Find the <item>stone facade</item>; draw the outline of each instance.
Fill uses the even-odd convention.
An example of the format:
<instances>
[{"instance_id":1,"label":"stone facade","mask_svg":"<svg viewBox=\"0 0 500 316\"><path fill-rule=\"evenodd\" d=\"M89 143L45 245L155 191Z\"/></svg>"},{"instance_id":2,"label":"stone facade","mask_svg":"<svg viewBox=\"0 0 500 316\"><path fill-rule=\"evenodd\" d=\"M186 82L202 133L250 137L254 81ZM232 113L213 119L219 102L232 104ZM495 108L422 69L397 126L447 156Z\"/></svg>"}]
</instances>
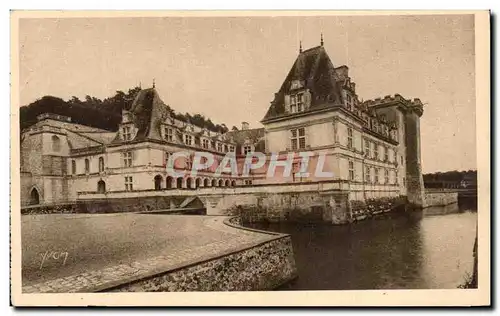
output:
<instances>
[{"instance_id":1,"label":"stone facade","mask_svg":"<svg viewBox=\"0 0 500 316\"><path fill-rule=\"evenodd\" d=\"M104 194L105 199L123 193L170 190L252 186L266 186L286 184L345 182L339 196L347 196L348 200L363 200L382 197L408 196L409 201L417 205L423 205L423 186L420 162L420 131L419 121L423 106L419 99L406 99L398 94L361 102L347 66L334 67L322 45L300 53L262 120L263 128L251 129L245 121L241 130L221 134L174 118L154 88L140 90L130 109L123 110L122 121L116 133L72 123L70 118L49 114L40 115L38 123L23 131L21 137L21 205L65 203L88 199L94 193ZM174 177L167 173L166 162L171 154L186 150L191 156L178 158L173 166L177 169L190 170L195 152L200 151L213 153L216 162L196 174ZM247 152L262 152L267 158L266 163L246 177L241 174ZM238 162L238 175L214 173L227 153L235 154ZM268 176L271 157L283 160L292 157L293 171L288 176L283 167L277 167L273 176ZM311 152L310 162L306 168L310 177L295 176L302 166L299 152ZM326 178L317 176L315 172L321 156L325 157L322 171L331 172L334 176Z\"/></svg>"}]
</instances>

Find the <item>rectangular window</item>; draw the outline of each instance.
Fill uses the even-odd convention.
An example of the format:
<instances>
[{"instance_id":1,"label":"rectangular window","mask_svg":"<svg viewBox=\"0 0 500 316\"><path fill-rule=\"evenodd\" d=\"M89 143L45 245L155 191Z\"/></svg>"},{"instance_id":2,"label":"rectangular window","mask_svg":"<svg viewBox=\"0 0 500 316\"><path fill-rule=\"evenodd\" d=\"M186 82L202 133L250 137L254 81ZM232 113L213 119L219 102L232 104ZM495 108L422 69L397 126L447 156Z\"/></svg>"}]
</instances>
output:
<instances>
[{"instance_id":1,"label":"rectangular window","mask_svg":"<svg viewBox=\"0 0 500 316\"><path fill-rule=\"evenodd\" d=\"M104 159L103 157L99 157L98 163L99 165L99 172L103 172L105 167L104 164Z\"/></svg>"},{"instance_id":2,"label":"rectangular window","mask_svg":"<svg viewBox=\"0 0 500 316\"><path fill-rule=\"evenodd\" d=\"M230 147L229 145L229 150L230 152L234 152L235 151L235 147L231 145Z\"/></svg>"},{"instance_id":3,"label":"rectangular window","mask_svg":"<svg viewBox=\"0 0 500 316\"><path fill-rule=\"evenodd\" d=\"M386 147L384 149L384 161L387 162L389 161L389 149L390 148Z\"/></svg>"},{"instance_id":4,"label":"rectangular window","mask_svg":"<svg viewBox=\"0 0 500 316\"><path fill-rule=\"evenodd\" d=\"M244 184L247 185L252 185L252 180L244 180Z\"/></svg>"},{"instance_id":5,"label":"rectangular window","mask_svg":"<svg viewBox=\"0 0 500 316\"><path fill-rule=\"evenodd\" d=\"M87 175L90 171L90 164L88 159L85 159L85 172Z\"/></svg>"},{"instance_id":6,"label":"rectangular window","mask_svg":"<svg viewBox=\"0 0 500 316\"><path fill-rule=\"evenodd\" d=\"M191 135L185 134L185 144L189 146L193 145L192 144L193 139Z\"/></svg>"},{"instance_id":7,"label":"rectangular window","mask_svg":"<svg viewBox=\"0 0 500 316\"><path fill-rule=\"evenodd\" d=\"M378 144L374 143L374 158L375 160L379 160L379 150L378 146L379 148Z\"/></svg>"},{"instance_id":8,"label":"rectangular window","mask_svg":"<svg viewBox=\"0 0 500 316\"><path fill-rule=\"evenodd\" d=\"M72 167L71 171L72 169L72 174L76 174L76 164L75 160L72 160Z\"/></svg>"},{"instance_id":9,"label":"rectangular window","mask_svg":"<svg viewBox=\"0 0 500 316\"><path fill-rule=\"evenodd\" d=\"M379 182L379 168L375 168L374 171L375 171L374 178L374 183L378 184Z\"/></svg>"},{"instance_id":10,"label":"rectangular window","mask_svg":"<svg viewBox=\"0 0 500 316\"><path fill-rule=\"evenodd\" d=\"M295 129L291 130L291 144L292 150L303 149L307 148L306 147L305 129L303 128L298 128L300 129Z\"/></svg>"},{"instance_id":11,"label":"rectangular window","mask_svg":"<svg viewBox=\"0 0 500 316\"><path fill-rule=\"evenodd\" d=\"M365 139L365 157L369 157L370 155L370 141L367 139Z\"/></svg>"},{"instance_id":12,"label":"rectangular window","mask_svg":"<svg viewBox=\"0 0 500 316\"><path fill-rule=\"evenodd\" d=\"M126 140L131 140L131 129L128 125L127 127L123 127L122 131L123 133L123 139Z\"/></svg>"},{"instance_id":13,"label":"rectangular window","mask_svg":"<svg viewBox=\"0 0 500 316\"><path fill-rule=\"evenodd\" d=\"M365 181L366 183L370 183L371 181L370 171L371 171L369 166L366 166L365 169Z\"/></svg>"},{"instance_id":14,"label":"rectangular window","mask_svg":"<svg viewBox=\"0 0 500 316\"><path fill-rule=\"evenodd\" d=\"M221 143L217 143L217 151L222 152L223 147Z\"/></svg>"},{"instance_id":15,"label":"rectangular window","mask_svg":"<svg viewBox=\"0 0 500 316\"><path fill-rule=\"evenodd\" d=\"M300 94L292 95L290 97L290 109L291 113L295 113L304 111L303 94L304 93L298 93Z\"/></svg>"},{"instance_id":16,"label":"rectangular window","mask_svg":"<svg viewBox=\"0 0 500 316\"><path fill-rule=\"evenodd\" d=\"M228 152L228 146L226 143L224 146L224 152Z\"/></svg>"},{"instance_id":17,"label":"rectangular window","mask_svg":"<svg viewBox=\"0 0 500 316\"><path fill-rule=\"evenodd\" d=\"M295 129L291 130L291 144L292 150L303 149L307 148L306 147L305 129L303 128L298 128L300 129Z\"/></svg>"},{"instance_id":18,"label":"rectangular window","mask_svg":"<svg viewBox=\"0 0 500 316\"><path fill-rule=\"evenodd\" d=\"M354 163L353 161L349 161L349 180L353 181L355 180L355 176Z\"/></svg>"},{"instance_id":19,"label":"rectangular window","mask_svg":"<svg viewBox=\"0 0 500 316\"><path fill-rule=\"evenodd\" d=\"M124 167L131 167L132 165L132 152L124 152L123 155Z\"/></svg>"},{"instance_id":20,"label":"rectangular window","mask_svg":"<svg viewBox=\"0 0 500 316\"><path fill-rule=\"evenodd\" d=\"M203 139L202 142L202 147L206 149L210 148L209 147L209 140L205 139Z\"/></svg>"},{"instance_id":21,"label":"rectangular window","mask_svg":"<svg viewBox=\"0 0 500 316\"><path fill-rule=\"evenodd\" d=\"M401 163L402 166L404 164L403 157L403 156L400 157Z\"/></svg>"},{"instance_id":22,"label":"rectangular window","mask_svg":"<svg viewBox=\"0 0 500 316\"><path fill-rule=\"evenodd\" d=\"M353 129L349 127L347 131L348 131L348 136L347 140L348 140L347 144L348 148L353 148Z\"/></svg>"},{"instance_id":23,"label":"rectangular window","mask_svg":"<svg viewBox=\"0 0 500 316\"><path fill-rule=\"evenodd\" d=\"M252 147L251 145L247 145L243 147L243 151L244 155L248 155L247 154L252 152Z\"/></svg>"},{"instance_id":24,"label":"rectangular window","mask_svg":"<svg viewBox=\"0 0 500 316\"><path fill-rule=\"evenodd\" d=\"M125 190L128 191L132 191L133 189L133 180L131 176L126 176L125 179Z\"/></svg>"},{"instance_id":25,"label":"rectangular window","mask_svg":"<svg viewBox=\"0 0 500 316\"><path fill-rule=\"evenodd\" d=\"M398 172L396 169L395 174L395 184L398 184L399 183L398 176Z\"/></svg>"},{"instance_id":26,"label":"rectangular window","mask_svg":"<svg viewBox=\"0 0 500 316\"><path fill-rule=\"evenodd\" d=\"M173 140L173 129L169 127L165 128L165 138L167 141L172 142Z\"/></svg>"},{"instance_id":27,"label":"rectangular window","mask_svg":"<svg viewBox=\"0 0 500 316\"><path fill-rule=\"evenodd\" d=\"M385 184L389 184L389 172L386 168L384 171L384 175L385 177L384 182Z\"/></svg>"}]
</instances>

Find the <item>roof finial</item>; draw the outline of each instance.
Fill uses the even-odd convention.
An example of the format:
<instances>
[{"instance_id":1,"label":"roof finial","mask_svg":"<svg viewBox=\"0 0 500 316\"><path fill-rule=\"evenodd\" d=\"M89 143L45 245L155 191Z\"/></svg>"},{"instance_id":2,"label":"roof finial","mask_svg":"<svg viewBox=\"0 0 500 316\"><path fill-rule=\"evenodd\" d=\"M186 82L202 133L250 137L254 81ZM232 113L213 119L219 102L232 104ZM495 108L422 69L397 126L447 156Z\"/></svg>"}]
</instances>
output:
<instances>
[{"instance_id":1,"label":"roof finial","mask_svg":"<svg viewBox=\"0 0 500 316\"><path fill-rule=\"evenodd\" d=\"M302 53L302 41L300 41L299 48L299 53Z\"/></svg>"},{"instance_id":2,"label":"roof finial","mask_svg":"<svg viewBox=\"0 0 500 316\"><path fill-rule=\"evenodd\" d=\"M324 43L323 39L323 35L321 32L321 45L322 47Z\"/></svg>"},{"instance_id":3,"label":"roof finial","mask_svg":"<svg viewBox=\"0 0 500 316\"><path fill-rule=\"evenodd\" d=\"M153 86L151 87L155 88L155 79L153 77Z\"/></svg>"},{"instance_id":4,"label":"roof finial","mask_svg":"<svg viewBox=\"0 0 500 316\"><path fill-rule=\"evenodd\" d=\"M139 84L139 88L142 89L142 84L140 80Z\"/></svg>"}]
</instances>

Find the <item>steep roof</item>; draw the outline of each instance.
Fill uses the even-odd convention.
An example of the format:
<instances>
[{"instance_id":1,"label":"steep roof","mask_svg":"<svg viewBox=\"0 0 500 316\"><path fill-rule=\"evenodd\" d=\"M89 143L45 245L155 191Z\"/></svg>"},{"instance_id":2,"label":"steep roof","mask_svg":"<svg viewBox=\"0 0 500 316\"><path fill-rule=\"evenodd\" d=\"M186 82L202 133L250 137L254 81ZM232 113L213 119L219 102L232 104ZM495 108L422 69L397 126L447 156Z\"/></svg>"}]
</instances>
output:
<instances>
[{"instance_id":1,"label":"steep roof","mask_svg":"<svg viewBox=\"0 0 500 316\"><path fill-rule=\"evenodd\" d=\"M263 120L264 121L284 115L285 111L284 96L290 92L291 88L291 84L293 80L303 80L306 88L310 89L311 93L311 105L308 111L312 111L329 106L342 103L341 82L338 78L334 66L322 45L304 51L299 54L292 67L271 104Z\"/></svg>"},{"instance_id":2,"label":"steep roof","mask_svg":"<svg viewBox=\"0 0 500 316\"><path fill-rule=\"evenodd\" d=\"M164 121L168 114L168 109L164 102L160 98L157 92L154 88L149 88L140 91L134 100L129 110L130 112L132 121L137 129L138 129L134 140L161 140L161 135L160 126L162 121ZM117 135L114 142L121 142L117 132Z\"/></svg>"},{"instance_id":3,"label":"steep roof","mask_svg":"<svg viewBox=\"0 0 500 316\"><path fill-rule=\"evenodd\" d=\"M247 139L252 143L256 143L261 139L264 137L264 128L254 128L256 129L251 129L232 131L227 132L226 134L228 137L233 139L235 143L240 144L244 144L245 140Z\"/></svg>"},{"instance_id":4,"label":"steep roof","mask_svg":"<svg viewBox=\"0 0 500 316\"><path fill-rule=\"evenodd\" d=\"M255 151L264 152L265 150L265 128L254 128L256 129L251 129L231 131L227 132L225 135L236 143L236 149L237 153L241 153L241 148L245 146L247 139L248 143L255 146Z\"/></svg>"}]
</instances>

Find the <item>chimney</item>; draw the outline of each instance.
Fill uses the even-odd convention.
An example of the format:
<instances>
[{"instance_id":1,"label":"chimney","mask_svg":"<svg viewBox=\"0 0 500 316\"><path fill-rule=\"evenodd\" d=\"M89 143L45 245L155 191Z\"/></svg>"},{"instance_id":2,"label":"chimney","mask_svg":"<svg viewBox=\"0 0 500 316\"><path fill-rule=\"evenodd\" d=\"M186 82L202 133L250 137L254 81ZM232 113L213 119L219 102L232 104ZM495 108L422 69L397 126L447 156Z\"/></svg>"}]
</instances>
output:
<instances>
[{"instance_id":1,"label":"chimney","mask_svg":"<svg viewBox=\"0 0 500 316\"><path fill-rule=\"evenodd\" d=\"M249 123L247 122L242 122L241 125L241 130L248 130L249 128Z\"/></svg>"}]
</instances>

